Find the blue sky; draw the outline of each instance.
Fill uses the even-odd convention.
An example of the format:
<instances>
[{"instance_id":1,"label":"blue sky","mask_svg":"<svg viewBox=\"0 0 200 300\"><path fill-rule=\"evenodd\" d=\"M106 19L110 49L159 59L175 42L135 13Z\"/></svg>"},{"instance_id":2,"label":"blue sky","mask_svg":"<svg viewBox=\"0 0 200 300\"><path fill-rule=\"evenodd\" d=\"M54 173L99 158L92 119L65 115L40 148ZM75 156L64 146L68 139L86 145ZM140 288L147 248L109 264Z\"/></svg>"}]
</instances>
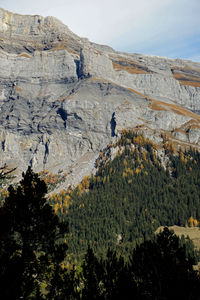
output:
<instances>
[{"instance_id":1,"label":"blue sky","mask_svg":"<svg viewBox=\"0 0 200 300\"><path fill-rule=\"evenodd\" d=\"M55 16L68 26L73 32L83 37L88 37L91 41L112 46L114 49L127 52L140 53L175 58L182 58L200 61L200 0L100 0L30 0L0 0L0 7L17 13L28 14L39 14L44 16L51 15Z\"/></svg>"}]
</instances>

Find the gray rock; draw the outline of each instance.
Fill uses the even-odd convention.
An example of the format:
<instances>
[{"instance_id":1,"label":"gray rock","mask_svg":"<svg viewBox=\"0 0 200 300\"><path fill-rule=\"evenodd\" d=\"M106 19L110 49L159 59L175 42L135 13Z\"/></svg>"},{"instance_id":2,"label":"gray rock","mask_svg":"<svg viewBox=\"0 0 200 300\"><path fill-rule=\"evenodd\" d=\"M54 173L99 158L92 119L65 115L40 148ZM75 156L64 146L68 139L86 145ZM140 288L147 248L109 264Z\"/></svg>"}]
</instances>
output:
<instances>
[{"instance_id":1,"label":"gray rock","mask_svg":"<svg viewBox=\"0 0 200 300\"><path fill-rule=\"evenodd\" d=\"M172 132L177 143L187 142L199 147L200 139L199 127L185 126L189 122L194 120L198 126L200 119L199 115L191 112L200 112L200 63L141 55L116 52L110 47L95 44L84 38L79 37L70 31L68 27L53 17L25 16L13 14L0 8L0 148L0 165L6 163L17 167L18 175L30 164L36 172L45 169L55 172L61 169L70 173L64 186L77 183L85 176L94 170L94 162L99 152L112 141L116 141L123 128L141 129L145 134L157 143L161 143L160 132ZM178 106L164 106L157 101L157 105L151 105L153 100L161 100L165 103ZM180 135L176 129L187 127L187 133Z\"/></svg>"},{"instance_id":2,"label":"gray rock","mask_svg":"<svg viewBox=\"0 0 200 300\"><path fill-rule=\"evenodd\" d=\"M191 130L190 128L188 135L189 135L188 139L189 137L189 142L193 144L199 144L200 138L200 128L195 128Z\"/></svg>"}]
</instances>

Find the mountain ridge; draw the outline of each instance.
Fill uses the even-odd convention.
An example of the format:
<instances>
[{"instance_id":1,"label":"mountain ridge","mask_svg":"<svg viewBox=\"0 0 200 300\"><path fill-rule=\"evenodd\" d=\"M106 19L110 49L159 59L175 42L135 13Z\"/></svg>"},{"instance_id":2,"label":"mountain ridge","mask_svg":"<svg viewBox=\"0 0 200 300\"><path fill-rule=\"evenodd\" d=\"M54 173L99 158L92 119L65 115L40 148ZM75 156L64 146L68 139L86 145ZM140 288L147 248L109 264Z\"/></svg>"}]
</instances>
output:
<instances>
[{"instance_id":1,"label":"mountain ridge","mask_svg":"<svg viewBox=\"0 0 200 300\"><path fill-rule=\"evenodd\" d=\"M177 147L190 145L199 149L200 143L200 121L199 117L200 107L200 63L179 59L175 60L138 54L133 54L115 51L109 46L95 44L84 38L79 37L60 21L52 17L33 16L14 14L0 8L0 61L1 65L0 76L0 134L1 154L0 163L18 167L17 175L26 169L30 164L36 172L47 169L56 173L60 170L69 172L66 181L70 184L76 184L86 175L94 170L94 163L100 150L104 148L112 141L118 138L123 128L138 128L157 143L161 142L160 134L165 133L177 143Z\"/></svg>"}]
</instances>

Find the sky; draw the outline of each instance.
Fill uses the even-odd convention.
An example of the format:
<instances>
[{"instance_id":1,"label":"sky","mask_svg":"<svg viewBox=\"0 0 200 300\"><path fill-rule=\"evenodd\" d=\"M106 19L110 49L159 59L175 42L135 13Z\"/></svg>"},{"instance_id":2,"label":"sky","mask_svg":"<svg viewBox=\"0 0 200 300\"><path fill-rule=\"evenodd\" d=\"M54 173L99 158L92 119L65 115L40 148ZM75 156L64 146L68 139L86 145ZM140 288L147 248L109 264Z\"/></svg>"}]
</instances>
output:
<instances>
[{"instance_id":1,"label":"sky","mask_svg":"<svg viewBox=\"0 0 200 300\"><path fill-rule=\"evenodd\" d=\"M0 0L0 7L16 13L25 14L35 14L45 16L53 16L59 19L70 28L73 32L82 37L86 37L90 40L97 43L108 45L119 51L161 56L171 58L176 58L189 59L200 62L200 0L33 0Z\"/></svg>"}]
</instances>

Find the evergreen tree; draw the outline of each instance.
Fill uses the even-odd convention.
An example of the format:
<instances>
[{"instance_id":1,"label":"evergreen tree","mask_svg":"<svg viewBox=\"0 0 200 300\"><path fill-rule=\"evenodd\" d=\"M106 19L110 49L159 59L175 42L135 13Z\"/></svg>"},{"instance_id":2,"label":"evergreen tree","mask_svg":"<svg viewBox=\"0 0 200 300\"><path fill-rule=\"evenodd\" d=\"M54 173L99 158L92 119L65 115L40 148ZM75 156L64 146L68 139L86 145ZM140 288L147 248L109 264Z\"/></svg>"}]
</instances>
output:
<instances>
[{"instance_id":1,"label":"evergreen tree","mask_svg":"<svg viewBox=\"0 0 200 300\"><path fill-rule=\"evenodd\" d=\"M138 285L139 293L141 299L198 299L200 290L200 282L198 274L193 269L193 261L191 258L187 258L186 252L184 247L180 246L179 238L171 232L168 228L164 228L164 231L157 235L154 240L146 241L136 248L133 253L131 264L131 270L135 277L135 279Z\"/></svg>"},{"instance_id":2,"label":"evergreen tree","mask_svg":"<svg viewBox=\"0 0 200 300\"><path fill-rule=\"evenodd\" d=\"M60 268L60 263L64 258L66 250L66 244L59 243L59 239L67 229L67 223L60 223L58 218L54 213L52 208L46 201L45 195L47 191L46 185L29 167L26 173L23 173L23 178L17 188L9 187L9 194L0 210L0 294L3 299L40 299L41 293L41 286L45 286L46 293L52 293L52 289L56 294L56 286L52 286L51 283L55 277L55 271L58 272Z\"/></svg>"},{"instance_id":3,"label":"evergreen tree","mask_svg":"<svg viewBox=\"0 0 200 300\"><path fill-rule=\"evenodd\" d=\"M88 248L88 250L85 256L82 267L83 268L82 275L83 276L82 280L81 280L83 284L82 297L83 300L94 299L104 299L102 295L101 284L103 270L102 266L94 254L91 248Z\"/></svg>"}]
</instances>

